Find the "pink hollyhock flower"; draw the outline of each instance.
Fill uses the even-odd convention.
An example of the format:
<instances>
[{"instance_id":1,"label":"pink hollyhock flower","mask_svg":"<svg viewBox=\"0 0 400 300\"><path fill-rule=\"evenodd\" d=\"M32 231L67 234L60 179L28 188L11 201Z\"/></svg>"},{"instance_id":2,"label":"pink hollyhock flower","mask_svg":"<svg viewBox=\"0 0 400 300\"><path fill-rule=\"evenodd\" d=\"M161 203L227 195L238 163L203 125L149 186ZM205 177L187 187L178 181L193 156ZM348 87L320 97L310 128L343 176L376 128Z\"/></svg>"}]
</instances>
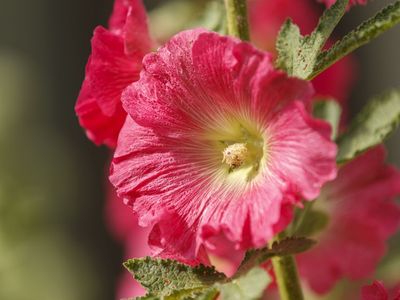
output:
<instances>
[{"instance_id":1,"label":"pink hollyhock flower","mask_svg":"<svg viewBox=\"0 0 400 300\"><path fill-rule=\"evenodd\" d=\"M318 23L319 16L319 12L310 0L255 0L250 2L249 11L252 39L257 46L268 51L275 51L275 43L277 35L282 25L287 18L290 18L300 27L302 34L308 34L312 32ZM353 84L355 76L355 64L352 56L347 56L322 73L312 81L316 92L315 98L328 97L332 97L338 100L343 106L347 99ZM331 40L328 44L332 44Z\"/></svg>"},{"instance_id":2,"label":"pink hollyhock flower","mask_svg":"<svg viewBox=\"0 0 400 300\"><path fill-rule=\"evenodd\" d=\"M201 259L204 248L216 249L220 233L234 243L235 247L244 249L263 245L275 234L274 227L280 218L282 204L298 202L302 198L311 200L318 196L322 185L336 176L335 156L337 147L329 140L330 128L326 123L313 119L304 107L312 95L312 86L307 82L294 78L274 69L271 55L258 50L248 43L202 30L190 30L178 34L156 53L147 55L143 61L144 67L139 80L131 85L124 91L122 99L124 107L129 115L121 131L111 168L110 180L115 186L120 197L125 199L138 214L140 225L154 227L150 235L150 243L156 254L173 258L190 260Z\"/></svg>"},{"instance_id":3,"label":"pink hollyhock flower","mask_svg":"<svg viewBox=\"0 0 400 300\"><path fill-rule=\"evenodd\" d=\"M370 275L375 269L379 261L385 254L387 239L396 232L400 224L400 207L394 202L394 197L400 194L400 172L384 163L385 152L383 147L378 147L367 152L340 169L336 180L324 186L321 196L315 203L314 208L327 213L330 218L328 226L316 236L318 244L310 250L298 256L298 261L301 274L313 290L319 293L324 293L330 290L339 279L346 277L353 279L360 279Z\"/></svg>"},{"instance_id":4,"label":"pink hollyhock flower","mask_svg":"<svg viewBox=\"0 0 400 300\"><path fill-rule=\"evenodd\" d=\"M140 0L115 0L114 10L109 22L109 30L100 26L95 29L92 41L92 52L86 67L86 75L75 108L80 124L86 131L88 137L96 144L105 144L112 148L116 146L117 137L127 115L121 105L120 97L123 89L138 78L142 66L141 62L144 55L150 51L152 43L148 32L146 14L143 6Z\"/></svg>"},{"instance_id":5,"label":"pink hollyhock flower","mask_svg":"<svg viewBox=\"0 0 400 300\"><path fill-rule=\"evenodd\" d=\"M400 300L400 288L395 291L393 291L393 296L389 298L389 294L388 290L384 287L383 282L375 280L371 285L364 286L361 291L361 300L390 300L388 299L396 300Z\"/></svg>"}]
</instances>

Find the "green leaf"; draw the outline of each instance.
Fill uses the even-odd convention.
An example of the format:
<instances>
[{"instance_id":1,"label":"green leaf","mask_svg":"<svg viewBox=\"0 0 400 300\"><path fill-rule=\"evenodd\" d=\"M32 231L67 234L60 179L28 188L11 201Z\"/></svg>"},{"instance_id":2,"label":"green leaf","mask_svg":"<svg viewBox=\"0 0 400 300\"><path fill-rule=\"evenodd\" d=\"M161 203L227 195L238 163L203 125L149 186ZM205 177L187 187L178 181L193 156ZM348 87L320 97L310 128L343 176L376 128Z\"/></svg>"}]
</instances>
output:
<instances>
[{"instance_id":1,"label":"green leaf","mask_svg":"<svg viewBox=\"0 0 400 300\"><path fill-rule=\"evenodd\" d=\"M278 241L274 242L271 247L265 247L260 249L256 249L247 251L246 255L239 268L235 276L235 277L239 277L248 272L253 268L256 267L265 262L269 259L276 256L284 256L296 254L306 251L312 247L315 243L314 240L303 237L289 237Z\"/></svg>"},{"instance_id":2,"label":"green leaf","mask_svg":"<svg viewBox=\"0 0 400 300\"><path fill-rule=\"evenodd\" d=\"M133 275L136 280L152 295L165 296L171 295L178 290L191 290L208 287L215 283L226 279L225 275L216 271L214 268L201 265L200 266L192 267L182 264L176 261L151 258L147 256L146 258L134 259L129 260L123 264Z\"/></svg>"},{"instance_id":3,"label":"green leaf","mask_svg":"<svg viewBox=\"0 0 400 300\"><path fill-rule=\"evenodd\" d=\"M376 14L375 16L364 22L354 30L349 33L342 39L333 45L330 49L319 54L317 62L312 75L307 79L312 79L336 62L356 49L368 43L400 22L400 1L396 1L396 2L388 6Z\"/></svg>"},{"instance_id":4,"label":"green leaf","mask_svg":"<svg viewBox=\"0 0 400 300\"><path fill-rule=\"evenodd\" d=\"M218 293L217 289L201 288L200 289L190 290L179 290L173 293L172 295L168 296L162 297L162 300L213 300Z\"/></svg>"},{"instance_id":5,"label":"green leaf","mask_svg":"<svg viewBox=\"0 0 400 300\"><path fill-rule=\"evenodd\" d=\"M269 275L262 269L258 267L250 269L243 276L230 279L226 278L224 274L216 272L214 268L203 266L193 267L187 266L175 261L170 260L156 259L148 257L140 259L132 259L127 261L124 265L134 276L148 291L148 296L140 297L135 300L215 300L220 293L222 300L226 299L231 300L237 299L244 300L258 299L260 297L270 281Z\"/></svg>"},{"instance_id":6,"label":"green leaf","mask_svg":"<svg viewBox=\"0 0 400 300\"><path fill-rule=\"evenodd\" d=\"M217 32L221 34L227 34L226 21L226 17L225 8L222 1L215 0L207 3L205 7L203 15L200 20L193 22L193 24L189 24L190 27L202 27L207 29L213 31Z\"/></svg>"},{"instance_id":7,"label":"green leaf","mask_svg":"<svg viewBox=\"0 0 400 300\"><path fill-rule=\"evenodd\" d=\"M203 17L203 13L206 7L207 1L201 0L171 0L167 1L160 1L156 8L149 11L149 15L152 35L156 41L164 41L169 40L172 35L195 25L199 25L199 19Z\"/></svg>"},{"instance_id":8,"label":"green leaf","mask_svg":"<svg viewBox=\"0 0 400 300\"><path fill-rule=\"evenodd\" d=\"M222 300L255 300L261 298L265 289L271 281L270 277L265 270L259 267L255 267L249 271L246 275L236 279L228 283L221 285L219 288L221 292L221 296Z\"/></svg>"},{"instance_id":9,"label":"green leaf","mask_svg":"<svg viewBox=\"0 0 400 300\"><path fill-rule=\"evenodd\" d=\"M319 210L311 209L307 211L305 215L298 227L295 231L294 234L301 236L305 236L309 237L319 232L324 229L328 225L329 221L329 216L324 212ZM318 199L315 201L323 201L322 199L318 200Z\"/></svg>"},{"instance_id":10,"label":"green leaf","mask_svg":"<svg viewBox=\"0 0 400 300\"><path fill-rule=\"evenodd\" d=\"M305 79L306 79L312 74L317 62L317 57L334 29L344 14L349 0L339 0L329 9L327 9L321 17L315 30L308 36L302 36L298 27L289 20L284 23L278 35L276 46L278 52L278 56L276 64L280 68L284 70L290 75Z\"/></svg>"},{"instance_id":11,"label":"green leaf","mask_svg":"<svg viewBox=\"0 0 400 300\"><path fill-rule=\"evenodd\" d=\"M335 140L338 132L341 113L341 108L337 101L333 100L321 100L323 101L318 101L314 103L313 111L313 115L318 118L326 121L331 125L332 131L331 136L332 140Z\"/></svg>"},{"instance_id":12,"label":"green leaf","mask_svg":"<svg viewBox=\"0 0 400 300\"><path fill-rule=\"evenodd\" d=\"M194 297L193 300L212 300L216 299L216 297L219 293L219 291L215 288L211 288L207 290L206 290L199 294ZM192 299L187 299L190 300Z\"/></svg>"},{"instance_id":13,"label":"green leaf","mask_svg":"<svg viewBox=\"0 0 400 300\"><path fill-rule=\"evenodd\" d=\"M148 295L149 296L145 296L133 298L127 299L130 300L160 300L161 298L156 296ZM124 300L123 298L122 300Z\"/></svg>"},{"instance_id":14,"label":"green leaf","mask_svg":"<svg viewBox=\"0 0 400 300\"><path fill-rule=\"evenodd\" d=\"M338 163L343 163L353 159L358 155L375 146L383 142L386 137L396 129L400 121L400 90L392 90L381 95L373 99L359 114L352 123L348 131L338 139L339 151L337 159Z\"/></svg>"},{"instance_id":15,"label":"green leaf","mask_svg":"<svg viewBox=\"0 0 400 300\"><path fill-rule=\"evenodd\" d=\"M286 71L290 75L294 75L297 61L298 53L300 50L302 42L302 38L299 27L293 23L289 18L282 26L278 35L276 43L276 48L278 52L278 56L276 62L277 67L281 69Z\"/></svg>"},{"instance_id":16,"label":"green leaf","mask_svg":"<svg viewBox=\"0 0 400 300\"><path fill-rule=\"evenodd\" d=\"M215 288L209 288L205 289L201 288L202 289L186 290L180 290L176 291L170 295L166 296L162 296L148 295L142 297L138 297L130 300L214 300L219 293L219 291Z\"/></svg>"}]
</instances>

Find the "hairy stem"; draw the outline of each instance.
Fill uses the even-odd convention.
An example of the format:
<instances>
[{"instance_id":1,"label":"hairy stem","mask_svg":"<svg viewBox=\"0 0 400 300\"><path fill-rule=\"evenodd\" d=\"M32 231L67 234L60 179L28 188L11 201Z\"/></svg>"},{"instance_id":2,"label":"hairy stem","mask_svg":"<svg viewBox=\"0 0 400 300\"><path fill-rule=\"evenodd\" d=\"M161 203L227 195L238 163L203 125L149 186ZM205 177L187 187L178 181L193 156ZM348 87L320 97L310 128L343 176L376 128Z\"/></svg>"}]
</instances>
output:
<instances>
[{"instance_id":1,"label":"hairy stem","mask_svg":"<svg viewBox=\"0 0 400 300\"><path fill-rule=\"evenodd\" d=\"M400 22L400 1L396 1L383 9L373 17L363 23L357 28L346 35L343 39L339 41L328 50L323 52L319 55L317 64L314 68L313 72L308 79L310 80L314 78L333 64L356 49L368 43L396 25Z\"/></svg>"},{"instance_id":2,"label":"hairy stem","mask_svg":"<svg viewBox=\"0 0 400 300\"><path fill-rule=\"evenodd\" d=\"M272 263L275 274L281 300L302 300L304 299L298 275L296 263L293 255L289 255L287 256L280 256L272 258ZM280 239L285 235L281 234L277 237Z\"/></svg>"},{"instance_id":3,"label":"hairy stem","mask_svg":"<svg viewBox=\"0 0 400 300\"><path fill-rule=\"evenodd\" d=\"M248 42L249 38L249 30L247 14L247 5L246 0L225 0L225 4L227 16L228 34L237 37Z\"/></svg>"}]
</instances>

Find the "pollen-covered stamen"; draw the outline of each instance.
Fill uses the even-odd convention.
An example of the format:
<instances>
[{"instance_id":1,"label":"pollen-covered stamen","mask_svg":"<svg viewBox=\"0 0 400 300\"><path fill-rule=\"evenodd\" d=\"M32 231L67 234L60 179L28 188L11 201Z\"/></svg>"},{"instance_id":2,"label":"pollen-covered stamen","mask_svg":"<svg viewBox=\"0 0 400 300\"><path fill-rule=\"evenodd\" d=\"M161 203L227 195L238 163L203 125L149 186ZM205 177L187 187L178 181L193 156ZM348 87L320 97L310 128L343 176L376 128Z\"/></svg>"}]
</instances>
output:
<instances>
[{"instance_id":1,"label":"pollen-covered stamen","mask_svg":"<svg viewBox=\"0 0 400 300\"><path fill-rule=\"evenodd\" d=\"M245 143L237 143L230 145L224 149L223 154L223 158L222 162L224 162L229 165L231 169L234 169L238 168L244 164L248 155L248 151L247 147Z\"/></svg>"}]
</instances>

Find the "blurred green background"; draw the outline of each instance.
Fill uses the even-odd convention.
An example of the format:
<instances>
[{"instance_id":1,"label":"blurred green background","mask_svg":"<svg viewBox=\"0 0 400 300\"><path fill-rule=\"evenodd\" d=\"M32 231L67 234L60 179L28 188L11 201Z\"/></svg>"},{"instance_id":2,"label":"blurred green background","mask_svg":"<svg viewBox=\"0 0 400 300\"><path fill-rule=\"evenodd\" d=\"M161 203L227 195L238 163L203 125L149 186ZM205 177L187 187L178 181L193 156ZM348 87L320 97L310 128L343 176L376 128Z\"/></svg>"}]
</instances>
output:
<instances>
[{"instance_id":1,"label":"blurred green background","mask_svg":"<svg viewBox=\"0 0 400 300\"><path fill-rule=\"evenodd\" d=\"M90 51L90 40L94 27L99 24L105 25L112 8L112 0L61 1L49 0L0 0L0 300L44 300L51 299L68 300L113 299L116 279L121 270L122 248L113 241L106 229L103 209L105 198L104 184L109 152L103 147L97 148L86 138L78 124L73 108L84 74L84 67ZM352 96L351 111L355 114L370 96L391 87L400 87L400 26L368 46L356 52L359 59L359 78ZM374 1L369 6L354 8L338 28L339 33L348 31L390 1ZM400 166L399 132L389 140L390 160ZM399 252L399 239L393 239L392 255ZM149 9L167 1L145 1ZM175 23L169 25L172 29L179 24L174 13ZM188 4L189 0L180 2Z\"/></svg>"}]
</instances>

